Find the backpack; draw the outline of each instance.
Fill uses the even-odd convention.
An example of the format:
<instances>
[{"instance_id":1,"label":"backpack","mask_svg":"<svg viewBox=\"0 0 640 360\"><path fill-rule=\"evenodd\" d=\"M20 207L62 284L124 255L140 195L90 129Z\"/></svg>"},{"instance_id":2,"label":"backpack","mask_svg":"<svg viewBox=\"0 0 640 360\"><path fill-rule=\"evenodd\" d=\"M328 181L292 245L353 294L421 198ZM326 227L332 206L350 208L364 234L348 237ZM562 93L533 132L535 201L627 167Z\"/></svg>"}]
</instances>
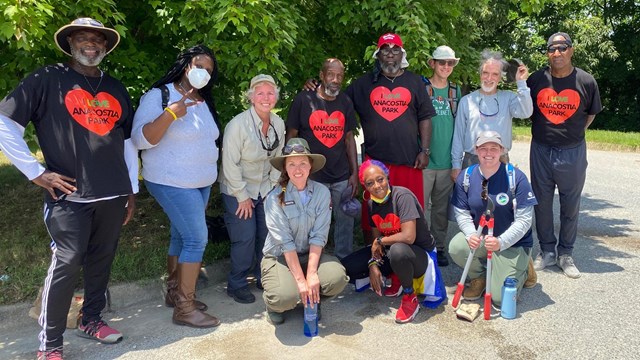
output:
<instances>
[{"instance_id":1,"label":"backpack","mask_svg":"<svg viewBox=\"0 0 640 360\"><path fill-rule=\"evenodd\" d=\"M506 171L510 190L513 206L514 215L516 211L517 202L516 199L516 182L515 171L514 166L509 162L506 166ZM473 164L466 169L463 180L463 188L466 194L468 191L470 181L470 177L473 171L479 164Z\"/></svg>"},{"instance_id":2,"label":"backpack","mask_svg":"<svg viewBox=\"0 0 640 360\"><path fill-rule=\"evenodd\" d=\"M459 101L457 96L458 92L458 88L456 84L448 80L448 98L446 98L450 105L451 112L455 120L457 110L457 105ZM422 79L425 84L426 89L429 95L429 96L433 98L433 93L434 93L432 85L429 79L422 75Z\"/></svg>"},{"instance_id":3,"label":"backpack","mask_svg":"<svg viewBox=\"0 0 640 360\"><path fill-rule=\"evenodd\" d=\"M163 109L167 108L169 99L169 90L166 84L163 84L160 88L161 92L162 102L162 109Z\"/></svg>"}]
</instances>

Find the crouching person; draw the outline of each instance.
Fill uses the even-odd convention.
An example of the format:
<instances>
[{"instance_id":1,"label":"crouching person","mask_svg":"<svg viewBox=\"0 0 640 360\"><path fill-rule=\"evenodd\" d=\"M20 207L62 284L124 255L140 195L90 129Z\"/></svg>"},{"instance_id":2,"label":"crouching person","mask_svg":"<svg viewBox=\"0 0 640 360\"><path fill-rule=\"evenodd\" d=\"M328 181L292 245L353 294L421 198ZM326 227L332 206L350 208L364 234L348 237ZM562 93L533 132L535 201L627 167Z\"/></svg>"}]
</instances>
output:
<instances>
[{"instance_id":1,"label":"crouching person","mask_svg":"<svg viewBox=\"0 0 640 360\"><path fill-rule=\"evenodd\" d=\"M323 253L323 249L326 244L331 221L330 192L324 185L308 179L310 174L322 169L326 161L324 156L311 153L307 142L299 138L291 138L283 149L282 156L276 157L270 160L273 167L282 172L278 186L267 195L265 206L265 213L268 232L263 251L264 257L261 263L262 282L264 289L263 296L269 320L274 325L284 323L284 312L295 308L300 301L305 306L320 306L320 296L332 297L342 292L348 281L344 268L336 258Z\"/></svg>"},{"instance_id":2,"label":"crouching person","mask_svg":"<svg viewBox=\"0 0 640 360\"><path fill-rule=\"evenodd\" d=\"M375 239L370 247L362 248L341 260L344 265L350 278L357 279L369 278L371 288L380 296L396 297L402 294L401 304L396 313L396 323L410 323L419 312L420 304L417 294L426 294L424 305L433 308L437 307L447 296L436 261L435 241L430 232L421 206L417 198L409 189L398 186L392 187L389 183L389 170L382 162L375 160L367 160L361 165L359 173L360 181L371 195L368 205L372 229ZM385 288L382 276L391 277L391 286Z\"/></svg>"},{"instance_id":3,"label":"crouching person","mask_svg":"<svg viewBox=\"0 0 640 360\"><path fill-rule=\"evenodd\" d=\"M459 174L455 184L451 203L454 207L457 222L461 232L454 236L449 245L449 252L454 262L463 268L472 248L476 250L468 272L470 283L462 295L467 300L475 300L481 297L486 288L486 268L487 250L492 251L491 295L494 305L501 306L501 288L507 276L518 280L518 292L524 287L533 287L536 283L536 275L530 260L531 249L533 242L531 227L532 221L533 207L537 202L530 185L524 173L510 164L500 163L500 156L506 152L499 134L494 131L485 131L476 139L475 148L479 161L479 165L473 165ZM493 203L494 231L492 236L486 235L488 230L484 228L482 237L477 235L477 228L483 215L491 202Z\"/></svg>"}]
</instances>

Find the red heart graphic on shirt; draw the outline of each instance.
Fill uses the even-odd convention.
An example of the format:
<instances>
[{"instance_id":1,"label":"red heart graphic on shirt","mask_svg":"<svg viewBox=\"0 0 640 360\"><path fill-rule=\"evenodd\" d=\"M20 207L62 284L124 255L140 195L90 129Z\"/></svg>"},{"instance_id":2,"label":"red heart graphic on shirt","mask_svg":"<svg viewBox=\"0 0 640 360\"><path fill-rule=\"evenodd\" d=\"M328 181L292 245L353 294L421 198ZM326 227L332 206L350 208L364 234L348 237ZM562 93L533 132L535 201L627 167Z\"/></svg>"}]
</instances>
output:
<instances>
[{"instance_id":1,"label":"red heart graphic on shirt","mask_svg":"<svg viewBox=\"0 0 640 360\"><path fill-rule=\"evenodd\" d=\"M67 110L76 122L88 130L101 136L108 134L113 128L115 123L121 118L122 110L120 103L110 93L100 92L94 97L88 92L82 89L74 89L67 93L64 100Z\"/></svg>"},{"instance_id":2,"label":"red heart graphic on shirt","mask_svg":"<svg viewBox=\"0 0 640 360\"><path fill-rule=\"evenodd\" d=\"M375 214L371 217L378 230L383 234L396 233L401 230L401 223L399 217L393 213L390 213L385 216L384 220L379 214Z\"/></svg>"},{"instance_id":3,"label":"red heart graphic on shirt","mask_svg":"<svg viewBox=\"0 0 640 360\"><path fill-rule=\"evenodd\" d=\"M545 88L538 93L537 98L537 105L543 115L552 123L557 125L563 123L575 113L580 104L580 97L577 91L570 89L565 89L558 94L553 88Z\"/></svg>"},{"instance_id":4,"label":"red heart graphic on shirt","mask_svg":"<svg viewBox=\"0 0 640 360\"><path fill-rule=\"evenodd\" d=\"M411 94L409 90L403 87L397 87L392 91L383 86L374 88L370 95L370 100L373 107L378 114L388 121L391 122L400 116L406 111L411 100Z\"/></svg>"},{"instance_id":5,"label":"red heart graphic on shirt","mask_svg":"<svg viewBox=\"0 0 640 360\"><path fill-rule=\"evenodd\" d=\"M332 147L342 139L344 133L345 121L345 115L340 111L335 111L329 115L323 110L316 110L309 116L309 124L315 137L324 145L328 148Z\"/></svg>"}]
</instances>

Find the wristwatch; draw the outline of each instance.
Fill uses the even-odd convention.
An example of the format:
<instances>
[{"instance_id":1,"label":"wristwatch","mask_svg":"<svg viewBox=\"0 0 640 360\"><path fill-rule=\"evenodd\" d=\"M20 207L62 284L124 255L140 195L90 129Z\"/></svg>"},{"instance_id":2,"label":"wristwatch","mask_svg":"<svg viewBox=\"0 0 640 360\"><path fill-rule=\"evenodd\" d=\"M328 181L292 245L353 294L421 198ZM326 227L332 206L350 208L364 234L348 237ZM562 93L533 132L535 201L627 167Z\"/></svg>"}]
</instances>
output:
<instances>
[{"instance_id":1,"label":"wristwatch","mask_svg":"<svg viewBox=\"0 0 640 360\"><path fill-rule=\"evenodd\" d=\"M422 151L424 153L428 156L429 156L431 152L430 149L431 148L423 148Z\"/></svg>"}]
</instances>

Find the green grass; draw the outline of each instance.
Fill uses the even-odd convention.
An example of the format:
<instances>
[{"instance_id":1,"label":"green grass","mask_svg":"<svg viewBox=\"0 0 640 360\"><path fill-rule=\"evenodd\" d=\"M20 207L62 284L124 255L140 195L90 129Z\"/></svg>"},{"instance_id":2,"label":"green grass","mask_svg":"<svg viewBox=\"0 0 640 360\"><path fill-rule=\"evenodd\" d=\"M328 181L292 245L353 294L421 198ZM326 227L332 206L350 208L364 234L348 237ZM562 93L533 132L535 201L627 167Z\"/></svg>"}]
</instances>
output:
<instances>
[{"instance_id":1,"label":"green grass","mask_svg":"<svg viewBox=\"0 0 640 360\"><path fill-rule=\"evenodd\" d=\"M590 149L607 150L615 151L636 152L640 151L640 133L630 132L623 132L604 130L597 130L587 129L586 136L587 144ZM514 126L513 129L514 138L520 140L527 140L531 138L531 131L530 126Z\"/></svg>"}]
</instances>

